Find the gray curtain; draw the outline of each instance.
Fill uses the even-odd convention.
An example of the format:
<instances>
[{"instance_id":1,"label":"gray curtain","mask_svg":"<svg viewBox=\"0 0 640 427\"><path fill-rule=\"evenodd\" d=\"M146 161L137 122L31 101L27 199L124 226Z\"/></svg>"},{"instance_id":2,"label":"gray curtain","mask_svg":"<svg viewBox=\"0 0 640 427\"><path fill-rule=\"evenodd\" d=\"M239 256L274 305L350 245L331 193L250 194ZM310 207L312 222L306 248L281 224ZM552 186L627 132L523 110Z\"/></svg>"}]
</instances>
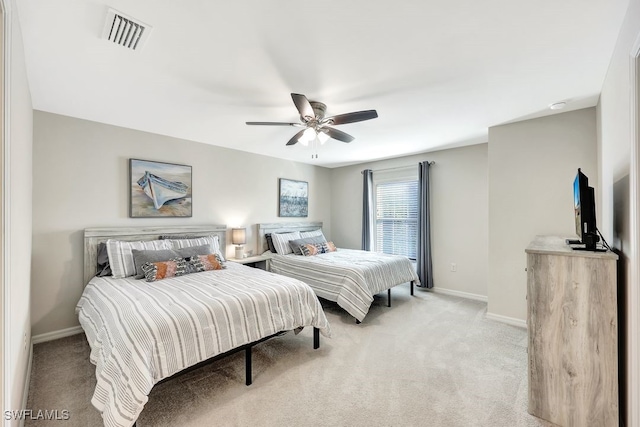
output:
<instances>
[{"instance_id":1,"label":"gray curtain","mask_svg":"<svg viewBox=\"0 0 640 427\"><path fill-rule=\"evenodd\" d=\"M419 162L418 202L418 237L417 260L417 273L420 280L420 287L433 288L432 260L430 232L430 205L429 176L430 166L429 162Z\"/></svg>"},{"instance_id":2,"label":"gray curtain","mask_svg":"<svg viewBox=\"0 0 640 427\"><path fill-rule=\"evenodd\" d=\"M373 171L369 169L362 170L363 178L363 198L362 221L362 250L371 251L373 248L373 211Z\"/></svg>"}]
</instances>

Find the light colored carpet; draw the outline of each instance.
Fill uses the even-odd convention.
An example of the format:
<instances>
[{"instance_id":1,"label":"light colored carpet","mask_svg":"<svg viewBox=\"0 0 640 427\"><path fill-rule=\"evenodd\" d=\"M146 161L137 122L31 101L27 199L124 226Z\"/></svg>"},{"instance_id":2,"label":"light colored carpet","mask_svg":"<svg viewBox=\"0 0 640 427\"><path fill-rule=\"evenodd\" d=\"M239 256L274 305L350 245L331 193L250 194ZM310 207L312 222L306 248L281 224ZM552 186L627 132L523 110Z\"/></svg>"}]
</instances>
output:
<instances>
[{"instance_id":1,"label":"light colored carpet","mask_svg":"<svg viewBox=\"0 0 640 427\"><path fill-rule=\"evenodd\" d=\"M392 308L386 307L386 293L378 296L364 322L359 325L334 303L322 301L333 330L332 339L321 338L321 347L317 351L312 349L312 330L308 328L298 335L291 333L257 345L253 351L254 383L248 387L244 385L244 356L241 352L156 386L138 421L138 426L421 426L551 426L527 413L527 335L525 330L485 319L486 303L417 290L414 298L409 295L408 284L392 289ZM70 421L27 421L26 426L58 425L67 426L102 426L100 416L90 403L96 373L89 361L89 347L83 334L35 345L28 409L70 410Z\"/></svg>"}]
</instances>

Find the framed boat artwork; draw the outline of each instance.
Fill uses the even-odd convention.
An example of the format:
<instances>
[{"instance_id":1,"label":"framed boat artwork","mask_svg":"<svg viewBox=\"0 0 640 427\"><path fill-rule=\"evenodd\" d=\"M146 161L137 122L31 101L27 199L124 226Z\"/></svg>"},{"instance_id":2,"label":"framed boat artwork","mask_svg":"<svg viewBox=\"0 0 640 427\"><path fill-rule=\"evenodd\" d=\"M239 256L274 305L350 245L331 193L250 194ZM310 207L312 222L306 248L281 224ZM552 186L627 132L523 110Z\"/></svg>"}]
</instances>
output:
<instances>
[{"instance_id":1,"label":"framed boat artwork","mask_svg":"<svg viewBox=\"0 0 640 427\"><path fill-rule=\"evenodd\" d=\"M130 217L135 218L168 217L192 217L192 166L136 159L130 159L129 171L130 178L129 182L130 190Z\"/></svg>"}]
</instances>

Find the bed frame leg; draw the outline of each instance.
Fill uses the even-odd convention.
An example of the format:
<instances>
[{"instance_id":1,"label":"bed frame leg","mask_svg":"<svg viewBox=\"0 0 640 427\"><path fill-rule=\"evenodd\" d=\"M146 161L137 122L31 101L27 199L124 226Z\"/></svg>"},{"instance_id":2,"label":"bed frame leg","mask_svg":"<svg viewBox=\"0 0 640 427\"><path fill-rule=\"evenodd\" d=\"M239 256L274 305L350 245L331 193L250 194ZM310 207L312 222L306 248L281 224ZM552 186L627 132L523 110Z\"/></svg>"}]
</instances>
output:
<instances>
[{"instance_id":1,"label":"bed frame leg","mask_svg":"<svg viewBox=\"0 0 640 427\"><path fill-rule=\"evenodd\" d=\"M414 281L411 281L410 284L410 295L413 296L414 294Z\"/></svg>"},{"instance_id":2,"label":"bed frame leg","mask_svg":"<svg viewBox=\"0 0 640 427\"><path fill-rule=\"evenodd\" d=\"M360 321L356 318L355 321L356 319L356 324L360 324L362 322Z\"/></svg>"},{"instance_id":3,"label":"bed frame leg","mask_svg":"<svg viewBox=\"0 0 640 427\"><path fill-rule=\"evenodd\" d=\"M313 329L313 347L314 349L318 349L320 345L320 338L319 329L315 327Z\"/></svg>"},{"instance_id":4,"label":"bed frame leg","mask_svg":"<svg viewBox=\"0 0 640 427\"><path fill-rule=\"evenodd\" d=\"M246 386L250 386L252 383L252 347L248 345L245 349L245 355L246 377Z\"/></svg>"},{"instance_id":5,"label":"bed frame leg","mask_svg":"<svg viewBox=\"0 0 640 427\"><path fill-rule=\"evenodd\" d=\"M388 302L387 306L390 307L391 307L391 288L389 288L388 291Z\"/></svg>"}]
</instances>

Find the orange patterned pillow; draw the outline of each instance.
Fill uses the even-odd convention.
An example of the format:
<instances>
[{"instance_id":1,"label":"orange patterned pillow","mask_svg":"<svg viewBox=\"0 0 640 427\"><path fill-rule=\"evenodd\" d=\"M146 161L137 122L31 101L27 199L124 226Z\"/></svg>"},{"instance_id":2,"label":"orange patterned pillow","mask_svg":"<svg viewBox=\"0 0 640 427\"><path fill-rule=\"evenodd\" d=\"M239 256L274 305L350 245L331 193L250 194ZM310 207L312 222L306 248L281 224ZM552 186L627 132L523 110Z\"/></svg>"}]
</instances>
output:
<instances>
[{"instance_id":1,"label":"orange patterned pillow","mask_svg":"<svg viewBox=\"0 0 640 427\"><path fill-rule=\"evenodd\" d=\"M330 242L326 242L325 246L323 248L325 253L326 252L334 252L338 250L332 241L328 241Z\"/></svg>"},{"instance_id":2,"label":"orange patterned pillow","mask_svg":"<svg viewBox=\"0 0 640 427\"><path fill-rule=\"evenodd\" d=\"M322 253L322 244L315 244L307 243L309 244L300 245L300 250L303 256L313 256Z\"/></svg>"},{"instance_id":3,"label":"orange patterned pillow","mask_svg":"<svg viewBox=\"0 0 640 427\"><path fill-rule=\"evenodd\" d=\"M184 258L175 258L171 260L159 262L148 262L142 265L141 267L144 273L145 281L150 282L171 277L180 276L186 274L186 263Z\"/></svg>"},{"instance_id":4,"label":"orange patterned pillow","mask_svg":"<svg viewBox=\"0 0 640 427\"><path fill-rule=\"evenodd\" d=\"M220 270L224 268L219 258L216 254L211 254L207 255L203 255L195 256L191 257L188 261L195 272L198 272L214 270Z\"/></svg>"}]
</instances>

